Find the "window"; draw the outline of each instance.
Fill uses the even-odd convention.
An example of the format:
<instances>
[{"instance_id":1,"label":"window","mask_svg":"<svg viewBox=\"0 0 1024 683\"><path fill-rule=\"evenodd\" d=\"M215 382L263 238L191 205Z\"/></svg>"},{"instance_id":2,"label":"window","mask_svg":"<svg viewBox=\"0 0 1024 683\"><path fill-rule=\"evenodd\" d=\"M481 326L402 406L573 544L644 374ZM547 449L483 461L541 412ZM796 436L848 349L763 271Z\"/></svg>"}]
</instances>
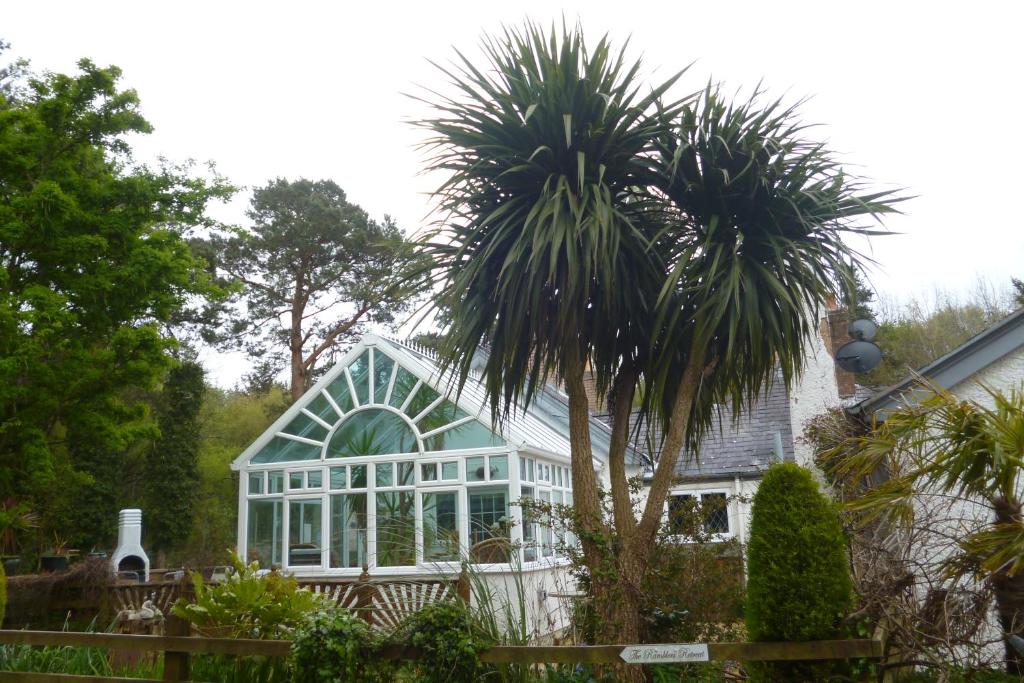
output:
<instances>
[{"instance_id":1,"label":"window","mask_svg":"<svg viewBox=\"0 0 1024 683\"><path fill-rule=\"evenodd\" d=\"M322 548L322 499L294 500L289 501L289 549L288 562L289 566L320 566L322 562L321 552Z\"/></svg>"},{"instance_id":2,"label":"window","mask_svg":"<svg viewBox=\"0 0 1024 683\"><path fill-rule=\"evenodd\" d=\"M248 528L247 545L249 561L258 561L261 567L266 568L281 564L282 560L283 534L283 500L259 499L248 501Z\"/></svg>"},{"instance_id":3,"label":"window","mask_svg":"<svg viewBox=\"0 0 1024 683\"><path fill-rule=\"evenodd\" d=\"M376 492L376 567L415 566L415 516L414 491Z\"/></svg>"},{"instance_id":4,"label":"window","mask_svg":"<svg viewBox=\"0 0 1024 683\"><path fill-rule=\"evenodd\" d=\"M351 414L334 433L327 445L326 458L337 458L370 455L409 453L418 452L418 442L412 428L407 421L394 412L377 408L367 408Z\"/></svg>"},{"instance_id":5,"label":"window","mask_svg":"<svg viewBox=\"0 0 1024 683\"><path fill-rule=\"evenodd\" d=\"M249 495L262 495L264 492L264 480L265 472L251 472L249 475Z\"/></svg>"},{"instance_id":6,"label":"window","mask_svg":"<svg viewBox=\"0 0 1024 683\"><path fill-rule=\"evenodd\" d=\"M367 564L367 495L364 493L331 495L330 540L330 568L359 568Z\"/></svg>"},{"instance_id":7,"label":"window","mask_svg":"<svg viewBox=\"0 0 1024 683\"><path fill-rule=\"evenodd\" d=\"M487 563L503 563L509 561L511 546L509 542L508 488L471 488L468 493L469 507L469 518L471 554L474 562Z\"/></svg>"},{"instance_id":8,"label":"window","mask_svg":"<svg viewBox=\"0 0 1024 683\"><path fill-rule=\"evenodd\" d=\"M727 493L723 492L706 492L708 493L677 494L669 497L668 511L669 526L674 534L685 536L693 536L696 531L696 525L700 524L705 533L725 535L730 534Z\"/></svg>"},{"instance_id":9,"label":"window","mask_svg":"<svg viewBox=\"0 0 1024 683\"><path fill-rule=\"evenodd\" d=\"M457 492L422 493L423 529L423 562L459 561L459 542L458 497Z\"/></svg>"},{"instance_id":10,"label":"window","mask_svg":"<svg viewBox=\"0 0 1024 683\"><path fill-rule=\"evenodd\" d=\"M536 514L534 510L524 507L523 512L523 533L524 561L529 562L538 560L538 550L536 540L536 529L537 525ZM521 490L522 498L527 501L534 501L534 489L524 485Z\"/></svg>"}]
</instances>

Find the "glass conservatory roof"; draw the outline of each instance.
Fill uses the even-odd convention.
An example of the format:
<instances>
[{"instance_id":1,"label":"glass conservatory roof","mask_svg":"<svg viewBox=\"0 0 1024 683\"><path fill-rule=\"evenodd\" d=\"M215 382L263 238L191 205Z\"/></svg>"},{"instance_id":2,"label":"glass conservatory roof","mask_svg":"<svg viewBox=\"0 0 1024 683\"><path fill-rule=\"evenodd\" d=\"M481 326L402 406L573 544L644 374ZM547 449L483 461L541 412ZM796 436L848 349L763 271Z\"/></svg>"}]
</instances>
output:
<instances>
[{"instance_id":1,"label":"glass conservatory roof","mask_svg":"<svg viewBox=\"0 0 1024 683\"><path fill-rule=\"evenodd\" d=\"M289 462L391 454L412 454L425 452L505 446L505 441L473 416L442 395L433 387L419 378L380 348L370 347L365 349L339 370L332 370L333 378L325 385L319 384L300 399L292 416L283 427L277 427L272 436L248 462L254 464Z\"/></svg>"}]
</instances>

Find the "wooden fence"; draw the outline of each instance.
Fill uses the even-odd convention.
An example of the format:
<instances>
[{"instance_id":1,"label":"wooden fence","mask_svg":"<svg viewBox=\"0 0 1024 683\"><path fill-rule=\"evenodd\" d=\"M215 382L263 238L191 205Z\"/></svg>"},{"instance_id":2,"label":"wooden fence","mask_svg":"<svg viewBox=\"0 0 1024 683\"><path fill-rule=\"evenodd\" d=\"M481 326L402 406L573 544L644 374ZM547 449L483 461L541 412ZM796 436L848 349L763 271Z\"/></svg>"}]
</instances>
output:
<instances>
[{"instance_id":1,"label":"wooden fence","mask_svg":"<svg viewBox=\"0 0 1024 683\"><path fill-rule=\"evenodd\" d=\"M193 590L190 578L176 582L160 582L95 585L80 584L73 575L64 580L58 575L53 577L27 576L9 577L8 584L10 600L6 623L20 626L44 624L52 626L62 624L69 612L75 614L79 623L85 623L97 616L101 624L109 623L121 610L138 609L147 598L166 615L181 597L189 598ZM392 628L409 615L427 604L456 596L468 599L469 583L463 575L434 579L391 577L377 579L364 572L361 576L349 578L298 579L299 585L329 597L337 606L357 610L373 625L380 628ZM37 586L52 577L53 584L42 592Z\"/></svg>"},{"instance_id":2,"label":"wooden fence","mask_svg":"<svg viewBox=\"0 0 1024 683\"><path fill-rule=\"evenodd\" d=\"M291 647L291 641L194 637L189 635L189 625L180 619L169 618L164 636L37 631L0 630L0 644L39 646L74 646L138 652L164 652L164 681L188 681L190 676L190 656L195 653L243 656L253 655L286 657ZM883 642L875 639L765 643L711 643L707 645L708 660L765 661L822 660L858 658L879 659L883 657ZM487 662L531 664L556 663L608 664L621 662L625 645L599 646L498 646L483 652L480 659ZM0 672L0 682L45 683L95 681L125 681L157 683L152 679L139 679L17 672ZM421 654L413 648L391 646L378 653L381 657L399 660L416 660ZM669 648L673 645L644 647Z\"/></svg>"}]
</instances>

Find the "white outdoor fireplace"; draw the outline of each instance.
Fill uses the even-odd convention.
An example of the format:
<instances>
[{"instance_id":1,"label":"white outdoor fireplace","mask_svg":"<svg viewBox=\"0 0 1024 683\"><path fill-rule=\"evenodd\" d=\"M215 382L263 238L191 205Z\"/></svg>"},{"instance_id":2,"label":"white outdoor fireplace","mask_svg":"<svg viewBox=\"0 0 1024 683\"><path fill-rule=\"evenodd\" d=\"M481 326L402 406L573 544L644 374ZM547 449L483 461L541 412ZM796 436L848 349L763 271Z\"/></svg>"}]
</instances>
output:
<instances>
[{"instance_id":1,"label":"white outdoor fireplace","mask_svg":"<svg viewBox=\"0 0 1024 683\"><path fill-rule=\"evenodd\" d=\"M130 571L141 572L144 581L149 581L150 561L141 544L142 520L142 511L138 509L124 509L119 512L118 544L110 562L113 572Z\"/></svg>"}]
</instances>

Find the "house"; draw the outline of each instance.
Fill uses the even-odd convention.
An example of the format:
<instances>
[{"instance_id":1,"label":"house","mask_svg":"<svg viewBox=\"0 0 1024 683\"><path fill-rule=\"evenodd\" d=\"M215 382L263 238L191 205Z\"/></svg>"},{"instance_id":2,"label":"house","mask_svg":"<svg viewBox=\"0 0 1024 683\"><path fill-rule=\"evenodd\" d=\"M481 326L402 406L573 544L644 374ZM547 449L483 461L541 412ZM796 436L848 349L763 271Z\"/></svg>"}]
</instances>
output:
<instances>
[{"instance_id":1,"label":"house","mask_svg":"<svg viewBox=\"0 0 1024 683\"><path fill-rule=\"evenodd\" d=\"M456 574L465 559L497 586L514 580L520 569L529 599L533 631L544 633L558 627L567 617L555 595L569 587L565 560L558 556L557 530L537 519L524 519L520 498L572 505L568 408L566 396L554 387L544 387L528 410L517 413L494 432L483 389L472 379L456 397L431 352L414 345L371 334L360 341L231 465L240 474L238 545L240 556L305 577L354 577L366 570L372 577L432 577ZM822 334L816 338L800 385L788 396L778 382L761 402L735 423L725 414L721 431L710 438L697 459L684 459L679 474L686 480L673 490L674 499L748 496L773 458L809 461L797 438L804 420L839 400L834 368ZM719 534L744 539L750 503L735 498L726 514L713 521ZM606 488L609 427L595 414L590 421L595 470ZM645 454L637 443L627 451L628 475L642 474Z\"/></svg>"},{"instance_id":2,"label":"house","mask_svg":"<svg viewBox=\"0 0 1024 683\"><path fill-rule=\"evenodd\" d=\"M957 549L955 540L984 527L992 519L993 511L986 502L951 493L926 491L915 501L914 518L909 529L902 532L888 554L902 564L902 570L912 577L914 593L922 606L923 618L936 621L931 615L940 614L950 632L962 632L979 642L987 642L985 647L956 647L949 654L965 667L1002 659L1002 633L992 607L978 635L972 635L979 626L976 588L970 580L951 585L940 564ZM1024 387L1024 308L1020 308L943 356L917 370L916 374L945 389L958 398L990 408L995 404L986 388L1005 393L1010 389ZM912 374L902 381L848 407L849 415L865 424L881 422L892 412L902 406L914 405L925 393ZM957 622L968 626L957 631Z\"/></svg>"}]
</instances>

